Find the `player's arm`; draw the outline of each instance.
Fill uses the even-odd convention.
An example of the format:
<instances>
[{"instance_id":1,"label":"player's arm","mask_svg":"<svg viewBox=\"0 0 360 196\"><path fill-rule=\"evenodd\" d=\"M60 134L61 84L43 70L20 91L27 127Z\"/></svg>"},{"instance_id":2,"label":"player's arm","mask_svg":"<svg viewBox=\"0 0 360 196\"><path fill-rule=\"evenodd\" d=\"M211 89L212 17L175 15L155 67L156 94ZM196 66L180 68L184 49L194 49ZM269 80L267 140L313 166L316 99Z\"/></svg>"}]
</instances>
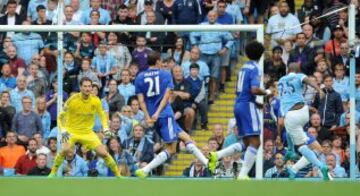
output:
<instances>
[{"instance_id":1,"label":"player's arm","mask_svg":"<svg viewBox=\"0 0 360 196\"><path fill-rule=\"evenodd\" d=\"M102 126L104 130L108 130L109 128L108 123L108 119L106 113L106 112L103 108L100 100L99 99L96 103L96 110L99 116Z\"/></svg>"},{"instance_id":2,"label":"player's arm","mask_svg":"<svg viewBox=\"0 0 360 196\"><path fill-rule=\"evenodd\" d=\"M324 97L324 93L318 85L314 80L310 80L307 76L305 76L302 81L304 83L311 86L312 87L318 92L320 100L321 99Z\"/></svg>"},{"instance_id":3,"label":"player's arm","mask_svg":"<svg viewBox=\"0 0 360 196\"><path fill-rule=\"evenodd\" d=\"M261 78L257 69L254 69L250 74L251 80L250 78L251 86L251 93L254 95L270 95L272 94L271 90L267 89L265 90L261 88L260 87L260 78Z\"/></svg>"},{"instance_id":4,"label":"player's arm","mask_svg":"<svg viewBox=\"0 0 360 196\"><path fill-rule=\"evenodd\" d=\"M62 143L66 143L69 140L70 136L65 127L66 127L66 121L68 113L68 109L67 104L69 102L66 102L64 107L62 111L58 114L57 120L58 132L62 133L61 134L61 141Z\"/></svg>"},{"instance_id":5,"label":"player's arm","mask_svg":"<svg viewBox=\"0 0 360 196\"><path fill-rule=\"evenodd\" d=\"M255 95L268 95L272 94L271 90L267 89L266 90L262 89L261 88L256 86L252 86L251 89L251 93Z\"/></svg>"},{"instance_id":6,"label":"player's arm","mask_svg":"<svg viewBox=\"0 0 360 196\"><path fill-rule=\"evenodd\" d=\"M142 93L138 93L137 95L139 102L140 107L141 109L144 113L146 122L147 122L150 127L149 122L152 121L146 106L144 99L144 95Z\"/></svg>"},{"instance_id":7,"label":"player's arm","mask_svg":"<svg viewBox=\"0 0 360 196\"><path fill-rule=\"evenodd\" d=\"M172 93L172 89L168 88L167 89L163 98L161 101L159 106L154 114L153 114L152 118L155 122L156 121L160 113L164 108L169 101L169 99Z\"/></svg>"}]
</instances>

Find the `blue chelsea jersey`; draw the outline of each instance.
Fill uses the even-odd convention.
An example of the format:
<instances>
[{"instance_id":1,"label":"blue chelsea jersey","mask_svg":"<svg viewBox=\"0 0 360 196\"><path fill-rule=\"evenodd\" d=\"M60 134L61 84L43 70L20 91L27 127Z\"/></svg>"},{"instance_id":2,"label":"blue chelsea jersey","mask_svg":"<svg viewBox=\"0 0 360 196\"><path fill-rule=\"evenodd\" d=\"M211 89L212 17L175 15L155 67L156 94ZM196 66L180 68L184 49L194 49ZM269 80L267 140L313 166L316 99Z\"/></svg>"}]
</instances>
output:
<instances>
[{"instance_id":1,"label":"blue chelsea jersey","mask_svg":"<svg viewBox=\"0 0 360 196\"><path fill-rule=\"evenodd\" d=\"M255 102L256 98L256 95L251 94L251 88L254 87L260 87L260 83L261 75L259 71L258 65L256 62L252 61L248 61L241 69L238 74L236 89L236 96L237 94L236 102Z\"/></svg>"}]
</instances>

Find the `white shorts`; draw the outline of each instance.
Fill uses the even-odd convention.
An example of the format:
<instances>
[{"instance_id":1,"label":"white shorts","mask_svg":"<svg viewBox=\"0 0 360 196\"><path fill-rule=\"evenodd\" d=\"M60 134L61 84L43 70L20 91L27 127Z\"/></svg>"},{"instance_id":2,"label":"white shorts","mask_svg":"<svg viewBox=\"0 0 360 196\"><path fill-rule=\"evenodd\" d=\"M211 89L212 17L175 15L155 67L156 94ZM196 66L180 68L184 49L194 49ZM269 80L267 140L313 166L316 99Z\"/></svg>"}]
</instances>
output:
<instances>
[{"instance_id":1,"label":"white shorts","mask_svg":"<svg viewBox=\"0 0 360 196\"><path fill-rule=\"evenodd\" d=\"M309 139L305 132L304 133L304 128L305 124L309 121L309 110L307 105L304 106L304 107L298 110L296 110L288 111L286 115L285 116L285 127L287 132L293 141L295 145L298 145L306 143Z\"/></svg>"}]
</instances>

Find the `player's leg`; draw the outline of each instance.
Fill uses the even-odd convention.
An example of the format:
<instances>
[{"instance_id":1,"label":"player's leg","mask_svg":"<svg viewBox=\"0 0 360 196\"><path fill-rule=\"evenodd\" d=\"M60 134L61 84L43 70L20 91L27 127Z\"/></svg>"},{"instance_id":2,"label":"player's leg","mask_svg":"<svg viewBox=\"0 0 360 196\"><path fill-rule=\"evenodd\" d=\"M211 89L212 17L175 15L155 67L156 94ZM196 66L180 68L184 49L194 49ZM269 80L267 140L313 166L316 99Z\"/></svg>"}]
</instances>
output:
<instances>
[{"instance_id":1,"label":"player's leg","mask_svg":"<svg viewBox=\"0 0 360 196\"><path fill-rule=\"evenodd\" d=\"M192 128L195 117L195 113L196 114L194 109L190 107L186 107L188 108L185 108L184 113L184 127L186 132L189 133L190 133L190 132Z\"/></svg>"},{"instance_id":2,"label":"player's leg","mask_svg":"<svg viewBox=\"0 0 360 196\"><path fill-rule=\"evenodd\" d=\"M73 148L73 147L75 143L75 138L71 137L70 137L69 141L62 144L62 147L60 151L56 156L54 160L54 163L51 169L51 171L49 175L49 177L55 177L59 168L62 164L64 160L66 155L71 148Z\"/></svg>"},{"instance_id":3,"label":"player's leg","mask_svg":"<svg viewBox=\"0 0 360 196\"><path fill-rule=\"evenodd\" d=\"M303 129L304 124L309 121L308 108L309 107L305 106L302 109L290 111L286 114L285 119L285 126L296 147L297 147L299 152L311 163L318 167L321 171L325 180L329 180L328 174L328 170L327 166L319 161L315 152L309 148L306 144L307 143L309 139L305 133Z\"/></svg>"},{"instance_id":4,"label":"player's leg","mask_svg":"<svg viewBox=\"0 0 360 196\"><path fill-rule=\"evenodd\" d=\"M208 165L208 160L198 147L195 145L192 139L186 132L182 131L178 134L179 139L185 143L186 147L186 149L190 152L202 163L206 166Z\"/></svg>"},{"instance_id":5,"label":"player's leg","mask_svg":"<svg viewBox=\"0 0 360 196\"><path fill-rule=\"evenodd\" d=\"M247 109L250 112L244 113L248 115L246 115L242 114L239 120L241 121L243 131L240 131L241 135L242 134L245 146L247 146L244 155L244 162L242 167L239 173L238 179L244 179L248 178L248 174L255 162L257 154L258 149L260 145L260 139L259 135L261 132L261 128L259 112L254 103L251 102L246 104L239 105L240 108L243 105L243 107ZM237 108L241 111L243 109Z\"/></svg>"},{"instance_id":6,"label":"player's leg","mask_svg":"<svg viewBox=\"0 0 360 196\"><path fill-rule=\"evenodd\" d=\"M109 167L116 177L121 177L120 171L118 166L116 162L110 154L109 154L104 145L100 144L95 149L96 154L100 157L103 158L107 166Z\"/></svg>"},{"instance_id":7,"label":"player's leg","mask_svg":"<svg viewBox=\"0 0 360 196\"><path fill-rule=\"evenodd\" d=\"M141 178L143 178L147 177L150 172L157 167L162 164L176 152L176 143L178 139L176 130L174 126L174 120L173 116L168 118L159 118L155 125L155 127L159 134L162 139L166 145L166 149L161 152L148 164L143 168L139 169L135 171L135 175Z\"/></svg>"}]
</instances>

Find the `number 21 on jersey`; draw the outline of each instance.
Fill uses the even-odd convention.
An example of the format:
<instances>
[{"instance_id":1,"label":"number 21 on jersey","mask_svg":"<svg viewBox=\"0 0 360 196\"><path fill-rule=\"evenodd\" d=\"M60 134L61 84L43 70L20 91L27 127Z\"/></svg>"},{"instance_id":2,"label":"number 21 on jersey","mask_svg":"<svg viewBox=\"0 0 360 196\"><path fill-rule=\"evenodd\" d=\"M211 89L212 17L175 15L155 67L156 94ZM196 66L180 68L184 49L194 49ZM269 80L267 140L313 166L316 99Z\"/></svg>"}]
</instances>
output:
<instances>
[{"instance_id":1,"label":"number 21 on jersey","mask_svg":"<svg viewBox=\"0 0 360 196\"><path fill-rule=\"evenodd\" d=\"M144 82L149 84L148 90L147 93L147 97L152 97L160 94L160 87L159 76L155 76L154 78L148 77L149 78L144 78Z\"/></svg>"}]
</instances>

